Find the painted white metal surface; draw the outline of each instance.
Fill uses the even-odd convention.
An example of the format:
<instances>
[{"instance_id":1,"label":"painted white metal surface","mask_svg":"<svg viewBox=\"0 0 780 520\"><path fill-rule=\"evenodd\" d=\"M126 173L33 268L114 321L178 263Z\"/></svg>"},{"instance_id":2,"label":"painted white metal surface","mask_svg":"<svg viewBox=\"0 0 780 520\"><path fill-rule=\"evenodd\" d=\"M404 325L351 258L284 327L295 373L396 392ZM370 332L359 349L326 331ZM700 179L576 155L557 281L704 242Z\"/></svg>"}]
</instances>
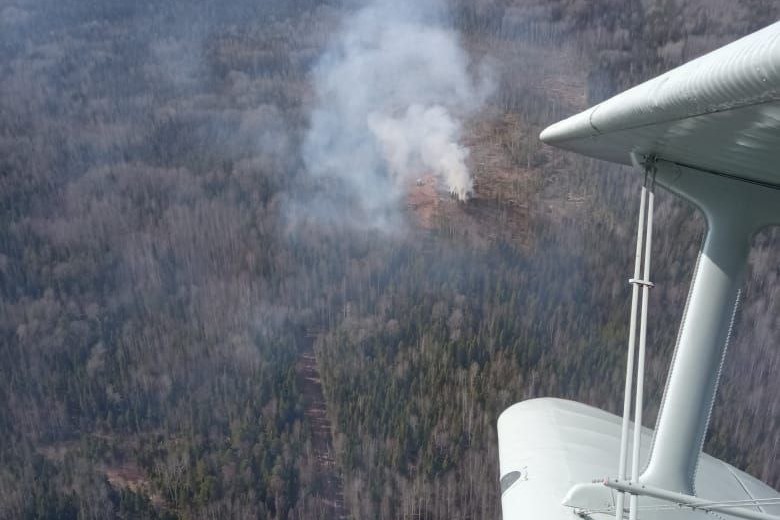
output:
<instances>
[{"instance_id":1,"label":"painted white metal surface","mask_svg":"<svg viewBox=\"0 0 780 520\"><path fill-rule=\"evenodd\" d=\"M712 170L758 181L780 185L777 151L780 147L780 21L763 29L624 92L594 107L551 126L542 132L540 138L546 143L594 157L630 165L630 153L653 153L667 160L677 162L703 170Z\"/></svg>"},{"instance_id":2,"label":"painted white metal surface","mask_svg":"<svg viewBox=\"0 0 780 520\"><path fill-rule=\"evenodd\" d=\"M637 497L649 497L657 499L663 503L654 506L650 506L646 508L655 507L659 511L663 511L676 508L686 508L693 511L698 510L716 514L720 512L742 519L751 520L779 520L777 516L766 513L760 510L766 505L777 505L774 500L770 503L759 501L713 501L669 491L665 489L620 479L606 479L603 484L612 489L630 494Z\"/></svg>"},{"instance_id":3,"label":"painted white metal surface","mask_svg":"<svg viewBox=\"0 0 780 520\"><path fill-rule=\"evenodd\" d=\"M658 184L697 205L707 217L708 233L698 262L654 437L649 429L641 430L640 459L646 468L638 483L672 494L693 495L719 502L771 497L778 498L780 494L756 479L701 452L746 263L750 238L762 226L780 223L780 21L764 29L625 92L545 130L540 138L549 144L605 160L631 165L633 156L658 166ZM535 518L564 519L575 518L572 508L561 505L603 504L611 502L612 512L595 511L587 518L614 516L615 496L588 482L614 475L618 467L621 425L616 416L576 403L549 399L528 401L509 408L498 421L504 519ZM640 498L640 520L712 518L701 511L659 509L657 498ZM763 505L756 511L780 516L780 506ZM719 518L733 518L722 511Z\"/></svg>"},{"instance_id":4,"label":"painted white metal surface","mask_svg":"<svg viewBox=\"0 0 780 520\"><path fill-rule=\"evenodd\" d=\"M579 520L571 508L562 505L565 495L575 484L603 479L615 473L620 441L621 425L620 417L580 403L552 398L527 400L508 408L498 419L500 470L502 481L511 482L502 493L503 520L547 519L552 520ZM776 497L780 498L780 494L751 476L706 454L701 459L696 481L697 495L702 498L720 501ZM681 510L648 511L641 508L653 505L648 498L644 503L640 498L640 520L689 520L714 518L704 513ZM651 429L643 428L641 458L646 461L652 433ZM780 516L780 506L765 506L763 512ZM591 514L592 519L614 518L614 512ZM733 518L726 514L719 514L724 519ZM609 495L614 505L614 494Z\"/></svg>"},{"instance_id":5,"label":"painted white metal surface","mask_svg":"<svg viewBox=\"0 0 780 520\"><path fill-rule=\"evenodd\" d=\"M649 298L651 255L654 212L654 189L655 179L653 179L652 184L647 194L647 221L646 225L644 263L640 318L640 330L637 357L637 364L634 413L635 415L634 424L642 426L643 422L642 418L644 405L643 400L646 352ZM633 435L633 440L631 474L633 480L638 480L640 470L641 428L634 428ZM630 499L630 520L637 520L637 497L632 495ZM633 283L638 283L635 279Z\"/></svg>"},{"instance_id":6,"label":"painted white metal surface","mask_svg":"<svg viewBox=\"0 0 780 520\"><path fill-rule=\"evenodd\" d=\"M618 468L618 478L623 479L627 478L628 438L628 430L630 422L631 408L631 400L633 389L633 377L635 369L634 359L636 347L636 326L639 301L640 284L636 282L640 277L642 265L646 209L647 189L644 185L641 190L640 204L635 251L635 262L633 276L631 280L632 290L628 345L627 346L626 376L624 387L624 398L621 430L620 453ZM626 498L624 493L617 493L616 520L624 519L623 506ZM640 432L634 431L635 435Z\"/></svg>"},{"instance_id":7,"label":"painted white metal surface","mask_svg":"<svg viewBox=\"0 0 780 520\"><path fill-rule=\"evenodd\" d=\"M687 494L695 494L694 479L726 350L731 334L731 329L739 298L752 235L763 226L780 222L780 190L773 189L676 165L661 160L656 162L658 183L697 205L705 214L709 228L697 266L661 407L650 461L640 480L644 483Z\"/></svg>"}]
</instances>

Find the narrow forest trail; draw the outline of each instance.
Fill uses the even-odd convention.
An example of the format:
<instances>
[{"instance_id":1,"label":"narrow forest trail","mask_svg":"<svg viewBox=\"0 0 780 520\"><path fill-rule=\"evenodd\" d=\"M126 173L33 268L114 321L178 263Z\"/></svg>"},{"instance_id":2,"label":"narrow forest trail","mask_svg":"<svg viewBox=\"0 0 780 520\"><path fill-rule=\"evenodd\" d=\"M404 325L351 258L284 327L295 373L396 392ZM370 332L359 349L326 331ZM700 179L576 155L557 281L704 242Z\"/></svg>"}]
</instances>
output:
<instances>
[{"instance_id":1,"label":"narrow forest trail","mask_svg":"<svg viewBox=\"0 0 780 520\"><path fill-rule=\"evenodd\" d=\"M317 494L324 507L324 518L341 519L349 518L344 502L343 483L334 458L332 427L328 414L316 358L313 347L313 341L308 341L307 347L300 356L296 365L298 385L303 397L304 405L304 414L310 425L312 433L312 442L315 458L315 471L321 486Z\"/></svg>"}]
</instances>

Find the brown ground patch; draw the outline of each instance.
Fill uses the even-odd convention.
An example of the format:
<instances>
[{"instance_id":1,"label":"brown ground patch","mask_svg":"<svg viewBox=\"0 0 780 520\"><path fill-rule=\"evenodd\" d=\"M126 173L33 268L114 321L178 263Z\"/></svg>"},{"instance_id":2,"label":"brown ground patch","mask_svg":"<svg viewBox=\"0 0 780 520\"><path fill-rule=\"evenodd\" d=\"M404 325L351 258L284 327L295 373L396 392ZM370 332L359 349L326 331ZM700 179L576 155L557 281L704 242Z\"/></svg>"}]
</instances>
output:
<instances>
[{"instance_id":1,"label":"brown ground patch","mask_svg":"<svg viewBox=\"0 0 780 520\"><path fill-rule=\"evenodd\" d=\"M348 518L348 514L344 503L343 482L334 457L334 452L331 421L328 415L316 358L312 343L313 338L308 337L309 346L300 356L296 365L297 383L302 394L304 405L304 414L311 428L314 457L313 465L317 480L320 484L318 491L312 497L316 503L312 505L317 518L327 518L336 520Z\"/></svg>"}]
</instances>

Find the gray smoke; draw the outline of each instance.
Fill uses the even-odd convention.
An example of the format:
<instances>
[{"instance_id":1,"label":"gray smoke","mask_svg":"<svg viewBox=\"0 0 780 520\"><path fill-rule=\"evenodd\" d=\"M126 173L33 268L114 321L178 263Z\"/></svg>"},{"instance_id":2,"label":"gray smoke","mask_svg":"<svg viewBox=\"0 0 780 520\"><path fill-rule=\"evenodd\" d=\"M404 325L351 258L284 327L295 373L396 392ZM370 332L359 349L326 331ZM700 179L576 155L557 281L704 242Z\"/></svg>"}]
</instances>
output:
<instances>
[{"instance_id":1,"label":"gray smoke","mask_svg":"<svg viewBox=\"0 0 780 520\"><path fill-rule=\"evenodd\" d=\"M334 179L349 199L361 225L382 228L398 210L401 197L411 180L422 175L435 175L440 185L461 200L466 200L472 191L473 181L466 162L470 150L460 144L462 120L480 107L489 91L488 75L482 70L474 79L469 69L469 58L461 47L457 33L447 26L443 5L432 1L419 8L413 0L375 0L344 21L343 29L327 50L314 71L316 102L303 150L308 171L316 177Z\"/></svg>"}]
</instances>

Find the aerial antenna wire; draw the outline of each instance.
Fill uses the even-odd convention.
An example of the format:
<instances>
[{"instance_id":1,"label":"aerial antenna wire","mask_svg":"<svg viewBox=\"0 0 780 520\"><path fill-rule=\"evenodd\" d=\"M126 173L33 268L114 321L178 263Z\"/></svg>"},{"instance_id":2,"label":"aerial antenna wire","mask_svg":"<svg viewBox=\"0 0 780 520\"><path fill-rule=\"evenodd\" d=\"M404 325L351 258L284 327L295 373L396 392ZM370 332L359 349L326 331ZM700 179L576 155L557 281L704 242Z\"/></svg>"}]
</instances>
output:
<instances>
[{"instance_id":1,"label":"aerial antenna wire","mask_svg":"<svg viewBox=\"0 0 780 520\"><path fill-rule=\"evenodd\" d=\"M642 295L640 319L639 346L638 350L636 391L635 398L635 411L632 462L632 482L638 482L639 476L639 462L641 438L643 403L643 394L647 330L647 317L649 302L649 292L653 284L649 281L650 275L652 238L654 210L655 167L653 158L649 158L645 164L645 184L647 184L647 177L648 169L652 169L648 192L644 257L644 265L643 280L633 280L634 285L641 285ZM629 520L637 520L638 508L638 495L632 494L630 498L630 505Z\"/></svg>"},{"instance_id":2,"label":"aerial antenna wire","mask_svg":"<svg viewBox=\"0 0 780 520\"><path fill-rule=\"evenodd\" d=\"M621 436L619 466L618 473L620 479L627 479L628 433L631 409L631 401L633 386L634 360L635 354L637 310L639 301L639 285L631 282L632 290L629 337L628 341L625 384ZM645 208L647 196L647 179L645 174L645 182L642 186L638 222L634 271L632 280L638 280L641 274L642 256L642 248L644 229ZM618 492L615 513L616 520L623 520L624 510L625 493Z\"/></svg>"},{"instance_id":3,"label":"aerial antenna wire","mask_svg":"<svg viewBox=\"0 0 780 520\"><path fill-rule=\"evenodd\" d=\"M629 282L632 286L632 292L624 400L618 474L626 480L628 452L628 434L631 411L631 401L634 379L635 354L637 339L637 314L640 314L639 346L638 359L636 370L637 374L631 472L633 481L637 481L639 474L639 453L641 436L645 355L647 328L647 310L649 302L649 289L654 285L649 281L650 267L650 256L652 241L653 213L655 178L654 158L647 158L644 164L644 182L641 190L640 207L638 222L634 272ZM625 492L618 492L615 513L616 520L623 520L624 516ZM637 496L631 494L629 516L630 520L636 520ZM635 166L639 166L637 159L632 155ZM640 287L642 297L640 306Z\"/></svg>"}]
</instances>

